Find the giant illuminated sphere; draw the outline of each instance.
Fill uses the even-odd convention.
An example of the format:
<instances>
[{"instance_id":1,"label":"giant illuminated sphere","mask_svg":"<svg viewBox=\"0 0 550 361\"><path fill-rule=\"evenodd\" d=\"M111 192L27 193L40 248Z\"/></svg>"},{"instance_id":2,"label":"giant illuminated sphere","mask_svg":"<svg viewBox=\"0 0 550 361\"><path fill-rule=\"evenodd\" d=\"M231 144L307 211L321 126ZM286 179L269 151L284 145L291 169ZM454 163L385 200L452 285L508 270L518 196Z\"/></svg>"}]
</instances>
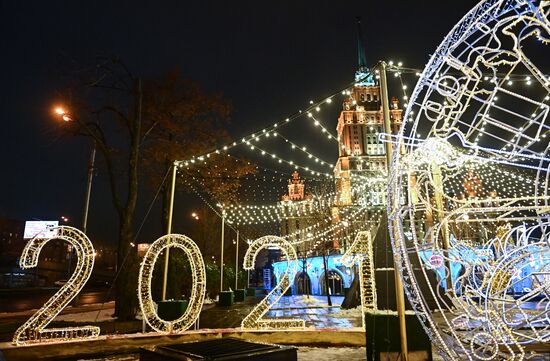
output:
<instances>
[{"instance_id":1,"label":"giant illuminated sphere","mask_svg":"<svg viewBox=\"0 0 550 361\"><path fill-rule=\"evenodd\" d=\"M550 156L549 148L550 130L549 108L550 100L550 1L488 0L478 4L454 27L437 49L421 75L407 106L404 125L395 141L388 200L389 226L395 258L405 286L405 292L431 339L446 360L516 360L544 357L544 346L550 342L550 250L549 235L550 195L548 191Z\"/></svg>"}]
</instances>

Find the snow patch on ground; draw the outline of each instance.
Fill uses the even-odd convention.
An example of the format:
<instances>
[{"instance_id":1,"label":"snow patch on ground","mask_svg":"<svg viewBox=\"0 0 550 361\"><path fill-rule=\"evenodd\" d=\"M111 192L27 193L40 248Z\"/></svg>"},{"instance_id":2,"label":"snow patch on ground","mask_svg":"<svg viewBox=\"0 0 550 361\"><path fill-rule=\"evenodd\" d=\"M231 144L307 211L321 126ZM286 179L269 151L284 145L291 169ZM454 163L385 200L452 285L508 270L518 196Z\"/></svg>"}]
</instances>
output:
<instances>
[{"instance_id":1,"label":"snow patch on ground","mask_svg":"<svg viewBox=\"0 0 550 361\"><path fill-rule=\"evenodd\" d=\"M369 314L382 315L398 315L397 311L389 310L369 310L368 312ZM405 314L410 315L414 315L416 314L415 311L410 310L406 310L405 313Z\"/></svg>"},{"instance_id":2,"label":"snow patch on ground","mask_svg":"<svg viewBox=\"0 0 550 361\"><path fill-rule=\"evenodd\" d=\"M355 308L349 309L343 309L331 315L334 317L339 318L346 318L357 317L361 318L362 316L362 309L360 306Z\"/></svg>"},{"instance_id":3,"label":"snow patch on ground","mask_svg":"<svg viewBox=\"0 0 550 361\"><path fill-rule=\"evenodd\" d=\"M364 361L366 358L366 350L364 347L354 348L350 347L334 348L304 347L298 347L298 361L309 361L313 360L318 361ZM92 358L78 359L78 361L139 361L139 354L128 354L126 355L118 355L96 358Z\"/></svg>"},{"instance_id":4,"label":"snow patch on ground","mask_svg":"<svg viewBox=\"0 0 550 361\"><path fill-rule=\"evenodd\" d=\"M298 347L298 361L306 361L314 360L319 361L323 360L338 361L349 361L360 360L364 361L366 358L366 351L365 347L353 348L349 347L333 348L305 347Z\"/></svg>"},{"instance_id":5,"label":"snow patch on ground","mask_svg":"<svg viewBox=\"0 0 550 361\"><path fill-rule=\"evenodd\" d=\"M117 318L113 317L114 312L114 308L109 308L105 309L93 311L75 313L65 314L60 315L55 319L56 321L75 322L94 322L113 321Z\"/></svg>"},{"instance_id":6,"label":"snow patch on ground","mask_svg":"<svg viewBox=\"0 0 550 361\"><path fill-rule=\"evenodd\" d=\"M299 302L303 303L320 304L321 304L321 302L315 298L311 297L303 296L297 296L296 298Z\"/></svg>"},{"instance_id":7,"label":"snow patch on ground","mask_svg":"<svg viewBox=\"0 0 550 361\"><path fill-rule=\"evenodd\" d=\"M208 305L213 304L217 303L216 302L216 299L212 299L208 297L207 296L204 300L204 304Z\"/></svg>"}]
</instances>

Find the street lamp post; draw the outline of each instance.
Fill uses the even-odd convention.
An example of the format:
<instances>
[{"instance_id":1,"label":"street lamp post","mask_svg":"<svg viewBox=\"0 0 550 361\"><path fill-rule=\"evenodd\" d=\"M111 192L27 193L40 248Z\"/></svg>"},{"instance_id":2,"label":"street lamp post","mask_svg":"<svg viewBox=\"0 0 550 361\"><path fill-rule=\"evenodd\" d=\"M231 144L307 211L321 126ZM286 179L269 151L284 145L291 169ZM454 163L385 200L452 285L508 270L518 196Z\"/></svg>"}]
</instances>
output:
<instances>
[{"instance_id":1,"label":"street lamp post","mask_svg":"<svg viewBox=\"0 0 550 361\"><path fill-rule=\"evenodd\" d=\"M222 205L222 215L221 236L221 245L220 266L220 294L223 290L223 279L224 259L224 238L225 218L225 211Z\"/></svg>"},{"instance_id":2,"label":"street lamp post","mask_svg":"<svg viewBox=\"0 0 550 361\"><path fill-rule=\"evenodd\" d=\"M67 280L70 278L71 272L72 256L73 248L71 244L68 244L67 247L67 252L66 259L68 264L67 267ZM68 224L69 220L66 216L62 216L60 217L61 221L65 224Z\"/></svg>"},{"instance_id":3,"label":"street lamp post","mask_svg":"<svg viewBox=\"0 0 550 361\"><path fill-rule=\"evenodd\" d=\"M82 228L83 233L87 234L87 226L89 207L92 187L92 183L94 174L95 161L96 151L96 142L94 139L88 165L87 185L85 199L85 203L83 215Z\"/></svg>"},{"instance_id":4,"label":"street lamp post","mask_svg":"<svg viewBox=\"0 0 550 361\"><path fill-rule=\"evenodd\" d=\"M172 170L172 177L170 199L169 208L169 212L167 226L167 234L171 234L172 230L173 209L174 205L175 190L175 186L178 166L176 162L174 162ZM170 243L166 248L165 255L165 259L163 277L162 301L166 301L167 281L169 261L169 257Z\"/></svg>"},{"instance_id":5,"label":"street lamp post","mask_svg":"<svg viewBox=\"0 0 550 361\"><path fill-rule=\"evenodd\" d=\"M239 289L238 288L238 278L239 260L239 231L237 228L236 235L236 252L235 271L235 290Z\"/></svg>"},{"instance_id":6,"label":"street lamp post","mask_svg":"<svg viewBox=\"0 0 550 361\"><path fill-rule=\"evenodd\" d=\"M96 146L96 142L97 141L93 140L92 147L88 164L87 184L85 196L84 208L83 212L82 229L83 233L87 233L87 225L88 217L92 186L93 179L95 166ZM64 108L59 106L54 109L56 114L60 116L62 120L66 122L70 122L75 121L74 117Z\"/></svg>"},{"instance_id":7,"label":"street lamp post","mask_svg":"<svg viewBox=\"0 0 550 361\"><path fill-rule=\"evenodd\" d=\"M400 333L401 357L401 361L408 361L408 348L406 330L405 305L404 294L404 289L398 266L394 259L394 272L397 310L399 323ZM389 108L387 81L387 75L386 71L387 65L383 60L377 66L380 76L380 96L382 105L383 119L383 127L384 133L391 135L392 133ZM385 141L387 169L389 175L390 169L393 149L391 141Z\"/></svg>"}]
</instances>

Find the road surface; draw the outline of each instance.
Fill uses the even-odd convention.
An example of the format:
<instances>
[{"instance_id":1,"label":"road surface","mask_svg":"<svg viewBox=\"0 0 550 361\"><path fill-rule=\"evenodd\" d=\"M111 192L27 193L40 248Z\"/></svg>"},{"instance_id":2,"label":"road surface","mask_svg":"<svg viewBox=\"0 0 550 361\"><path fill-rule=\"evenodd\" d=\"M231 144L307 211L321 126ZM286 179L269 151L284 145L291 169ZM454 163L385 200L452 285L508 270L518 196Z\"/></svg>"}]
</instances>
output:
<instances>
[{"instance_id":1,"label":"road surface","mask_svg":"<svg viewBox=\"0 0 550 361\"><path fill-rule=\"evenodd\" d=\"M0 290L0 313L25 311L42 307L47 300L58 291L59 287L52 287L50 288L4 289ZM114 298L114 290L109 295L109 288L104 287L102 288L85 288L80 292L78 304L80 305L101 303L115 299Z\"/></svg>"}]
</instances>

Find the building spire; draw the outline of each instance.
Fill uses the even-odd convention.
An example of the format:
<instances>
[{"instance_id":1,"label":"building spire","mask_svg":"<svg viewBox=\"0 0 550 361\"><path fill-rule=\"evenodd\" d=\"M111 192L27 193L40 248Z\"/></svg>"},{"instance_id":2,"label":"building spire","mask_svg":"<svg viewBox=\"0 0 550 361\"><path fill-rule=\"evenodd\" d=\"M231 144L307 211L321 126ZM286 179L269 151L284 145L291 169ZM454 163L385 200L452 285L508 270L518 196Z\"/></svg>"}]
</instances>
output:
<instances>
[{"instance_id":1,"label":"building spire","mask_svg":"<svg viewBox=\"0 0 550 361\"><path fill-rule=\"evenodd\" d=\"M355 74L356 85L361 86L374 86L375 84L374 79L367 66L366 58L366 54L364 44L362 31L361 24L361 18L359 15L357 18L357 24L358 28L357 39L358 63L358 68Z\"/></svg>"},{"instance_id":2,"label":"building spire","mask_svg":"<svg viewBox=\"0 0 550 361\"><path fill-rule=\"evenodd\" d=\"M361 17L357 15L357 25L358 29L357 38L358 62L358 69L361 70L367 68L366 59L363 36L361 26Z\"/></svg>"}]
</instances>

